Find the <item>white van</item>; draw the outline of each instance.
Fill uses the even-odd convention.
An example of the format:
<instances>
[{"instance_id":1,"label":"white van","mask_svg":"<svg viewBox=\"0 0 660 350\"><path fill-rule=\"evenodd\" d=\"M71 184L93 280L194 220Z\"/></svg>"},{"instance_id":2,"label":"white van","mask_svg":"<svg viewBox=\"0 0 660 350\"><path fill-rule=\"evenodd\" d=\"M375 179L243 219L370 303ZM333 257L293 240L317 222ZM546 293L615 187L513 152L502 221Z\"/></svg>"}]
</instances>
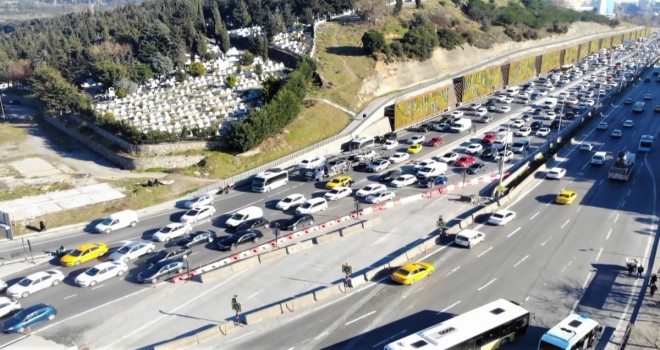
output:
<instances>
[{"instance_id":1,"label":"white van","mask_svg":"<svg viewBox=\"0 0 660 350\"><path fill-rule=\"evenodd\" d=\"M544 101L543 108L547 109L551 109L555 107L556 106L558 101L557 98L551 97L552 98L548 98Z\"/></svg>"},{"instance_id":2,"label":"white van","mask_svg":"<svg viewBox=\"0 0 660 350\"><path fill-rule=\"evenodd\" d=\"M426 166L419 170L416 175L418 179L425 179L429 177L434 176L443 175L447 171L448 167L447 163L441 162L436 162L438 163L433 163Z\"/></svg>"},{"instance_id":3,"label":"white van","mask_svg":"<svg viewBox=\"0 0 660 350\"><path fill-rule=\"evenodd\" d=\"M512 97L516 96L519 94L520 88L519 86L513 86L508 88L507 88L506 92L507 96Z\"/></svg>"},{"instance_id":4,"label":"white van","mask_svg":"<svg viewBox=\"0 0 660 350\"><path fill-rule=\"evenodd\" d=\"M231 228L235 228L245 222L249 220L255 219L263 217L263 212L261 208L254 206L244 208L234 213L225 223L227 227Z\"/></svg>"},{"instance_id":5,"label":"white van","mask_svg":"<svg viewBox=\"0 0 660 350\"><path fill-rule=\"evenodd\" d=\"M325 198L318 197L312 198L308 200L304 203L296 208L296 214L311 214L328 209L328 204Z\"/></svg>"},{"instance_id":6,"label":"white van","mask_svg":"<svg viewBox=\"0 0 660 350\"><path fill-rule=\"evenodd\" d=\"M465 229L456 234L454 243L458 245L464 246L470 248L479 243L483 241L486 237L484 233L474 230L469 229Z\"/></svg>"},{"instance_id":7,"label":"white van","mask_svg":"<svg viewBox=\"0 0 660 350\"><path fill-rule=\"evenodd\" d=\"M598 152L597 152L593 155L590 163L596 165L602 165L605 163L606 159L606 152L600 151Z\"/></svg>"},{"instance_id":8,"label":"white van","mask_svg":"<svg viewBox=\"0 0 660 350\"><path fill-rule=\"evenodd\" d=\"M132 227L136 226L139 221L138 216L136 212L132 210L125 210L120 212L113 214L105 218L99 223L94 227L95 231L99 233L108 233L112 231L127 227L129 226Z\"/></svg>"},{"instance_id":9,"label":"white van","mask_svg":"<svg viewBox=\"0 0 660 350\"><path fill-rule=\"evenodd\" d=\"M461 119L456 121L451 124L451 131L455 133L459 133L464 132L470 130L471 126L472 126L471 119Z\"/></svg>"}]
</instances>

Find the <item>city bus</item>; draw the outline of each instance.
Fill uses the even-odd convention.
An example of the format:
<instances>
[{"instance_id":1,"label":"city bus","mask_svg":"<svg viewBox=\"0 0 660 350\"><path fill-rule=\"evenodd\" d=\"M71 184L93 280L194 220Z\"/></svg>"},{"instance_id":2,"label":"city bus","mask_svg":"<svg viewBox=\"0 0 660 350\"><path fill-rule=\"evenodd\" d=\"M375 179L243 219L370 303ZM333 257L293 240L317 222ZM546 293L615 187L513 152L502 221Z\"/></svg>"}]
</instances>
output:
<instances>
[{"instance_id":1,"label":"city bus","mask_svg":"<svg viewBox=\"0 0 660 350\"><path fill-rule=\"evenodd\" d=\"M638 151L643 152L650 152L654 142L654 136L650 135L642 135L640 138L640 142L638 147Z\"/></svg>"},{"instance_id":2,"label":"city bus","mask_svg":"<svg viewBox=\"0 0 660 350\"><path fill-rule=\"evenodd\" d=\"M348 149L351 150L357 150L369 148L374 146L375 144L375 139L371 137L359 137L349 142Z\"/></svg>"},{"instance_id":3,"label":"city bus","mask_svg":"<svg viewBox=\"0 0 660 350\"><path fill-rule=\"evenodd\" d=\"M633 112L640 113L644 112L646 108L646 104L643 102L636 102L633 107Z\"/></svg>"},{"instance_id":4,"label":"city bus","mask_svg":"<svg viewBox=\"0 0 660 350\"><path fill-rule=\"evenodd\" d=\"M543 335L539 342L538 350L562 350L585 349L595 348L603 328L599 323L585 315L572 314L549 330Z\"/></svg>"},{"instance_id":5,"label":"city bus","mask_svg":"<svg viewBox=\"0 0 660 350\"><path fill-rule=\"evenodd\" d=\"M286 185L288 182L288 173L286 170L276 169L270 169L253 177L252 186L253 191L258 192L268 192L276 188Z\"/></svg>"},{"instance_id":6,"label":"city bus","mask_svg":"<svg viewBox=\"0 0 660 350\"><path fill-rule=\"evenodd\" d=\"M492 302L410 335L399 340L386 345L384 350L443 350L448 349L457 350L462 349L469 350L492 350L499 349L506 344L525 334L529 325L530 312L517 304L501 298Z\"/></svg>"}]
</instances>

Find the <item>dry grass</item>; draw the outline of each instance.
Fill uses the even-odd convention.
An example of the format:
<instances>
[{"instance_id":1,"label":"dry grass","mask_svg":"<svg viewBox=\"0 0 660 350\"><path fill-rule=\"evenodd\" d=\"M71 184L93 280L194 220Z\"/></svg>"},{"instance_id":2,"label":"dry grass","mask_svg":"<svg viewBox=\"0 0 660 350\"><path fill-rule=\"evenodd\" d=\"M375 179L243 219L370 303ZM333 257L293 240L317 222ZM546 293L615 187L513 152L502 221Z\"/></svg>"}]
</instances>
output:
<instances>
[{"instance_id":1,"label":"dry grass","mask_svg":"<svg viewBox=\"0 0 660 350\"><path fill-rule=\"evenodd\" d=\"M58 191L67 190L74 188L72 184L64 182L58 182L46 185L38 186L26 186L14 187L10 189L12 190L6 189L0 191L0 201L4 201L16 199L24 197L40 195L45 193Z\"/></svg>"},{"instance_id":2,"label":"dry grass","mask_svg":"<svg viewBox=\"0 0 660 350\"><path fill-rule=\"evenodd\" d=\"M0 126L0 144L5 145L9 145L16 144L23 141L27 137L27 133L25 129L18 126L7 123L2 123Z\"/></svg>"}]
</instances>

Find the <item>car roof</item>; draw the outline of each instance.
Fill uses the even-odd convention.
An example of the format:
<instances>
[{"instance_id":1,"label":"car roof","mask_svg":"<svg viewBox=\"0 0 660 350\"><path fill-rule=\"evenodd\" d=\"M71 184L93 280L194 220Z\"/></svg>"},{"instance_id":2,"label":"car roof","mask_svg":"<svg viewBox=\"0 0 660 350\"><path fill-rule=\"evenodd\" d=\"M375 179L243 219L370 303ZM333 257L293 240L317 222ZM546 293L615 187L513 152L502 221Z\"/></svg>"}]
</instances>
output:
<instances>
[{"instance_id":1,"label":"car roof","mask_svg":"<svg viewBox=\"0 0 660 350\"><path fill-rule=\"evenodd\" d=\"M310 198L307 202L313 203L316 202L321 202L325 201L325 199L321 197L316 197L314 198Z\"/></svg>"},{"instance_id":2,"label":"car roof","mask_svg":"<svg viewBox=\"0 0 660 350\"><path fill-rule=\"evenodd\" d=\"M93 266L95 268L100 269L105 268L109 266L119 265L119 262L111 261L106 261Z\"/></svg>"},{"instance_id":3,"label":"car roof","mask_svg":"<svg viewBox=\"0 0 660 350\"><path fill-rule=\"evenodd\" d=\"M51 275L48 271L53 271L51 270L47 270L45 271L41 271L35 272L25 277L31 279L39 278L44 276ZM59 273L59 270L55 270L58 271Z\"/></svg>"},{"instance_id":4,"label":"car roof","mask_svg":"<svg viewBox=\"0 0 660 350\"><path fill-rule=\"evenodd\" d=\"M339 176L334 176L336 177L332 180L337 180L350 179L350 177L348 176L341 175Z\"/></svg>"},{"instance_id":5,"label":"car roof","mask_svg":"<svg viewBox=\"0 0 660 350\"><path fill-rule=\"evenodd\" d=\"M77 249L83 251L93 247L104 245L106 244L104 243L97 244L95 243L86 243L88 244L84 244L76 248Z\"/></svg>"},{"instance_id":6,"label":"car roof","mask_svg":"<svg viewBox=\"0 0 660 350\"><path fill-rule=\"evenodd\" d=\"M132 241L128 242L125 244L123 245L126 246L132 247L143 244L148 244L148 242L140 240L135 240L137 241Z\"/></svg>"}]
</instances>

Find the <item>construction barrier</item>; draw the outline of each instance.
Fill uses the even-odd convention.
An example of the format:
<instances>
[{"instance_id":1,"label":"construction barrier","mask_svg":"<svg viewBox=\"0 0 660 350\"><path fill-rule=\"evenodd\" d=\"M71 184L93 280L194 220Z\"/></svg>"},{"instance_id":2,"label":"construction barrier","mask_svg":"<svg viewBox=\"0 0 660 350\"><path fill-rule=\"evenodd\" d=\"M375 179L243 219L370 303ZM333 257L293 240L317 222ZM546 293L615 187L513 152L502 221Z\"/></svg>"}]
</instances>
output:
<instances>
[{"instance_id":1,"label":"construction barrier","mask_svg":"<svg viewBox=\"0 0 660 350\"><path fill-rule=\"evenodd\" d=\"M251 313L244 314L244 320L247 325L252 325L260 322L264 320L278 316L283 313L282 308L280 304L277 304Z\"/></svg>"},{"instance_id":2,"label":"construction barrier","mask_svg":"<svg viewBox=\"0 0 660 350\"><path fill-rule=\"evenodd\" d=\"M235 272L241 271L251 267L259 264L259 257L255 256L244 260L235 262L236 263L231 264L232 271Z\"/></svg>"},{"instance_id":3,"label":"construction barrier","mask_svg":"<svg viewBox=\"0 0 660 350\"><path fill-rule=\"evenodd\" d=\"M285 248L279 248L281 249L277 249L261 254L258 256L260 263L264 263L264 262L279 258L287 255L287 252Z\"/></svg>"},{"instance_id":4,"label":"construction barrier","mask_svg":"<svg viewBox=\"0 0 660 350\"><path fill-rule=\"evenodd\" d=\"M310 239L299 243L287 246L286 249L286 253L289 254L294 254L300 251L308 249L312 247L313 247L314 242Z\"/></svg>"},{"instance_id":5,"label":"construction barrier","mask_svg":"<svg viewBox=\"0 0 660 350\"><path fill-rule=\"evenodd\" d=\"M309 293L293 299L285 302L281 304L284 312L288 311L291 312L295 312L297 308L305 307L312 304L316 302L315 298L313 293Z\"/></svg>"},{"instance_id":6,"label":"construction barrier","mask_svg":"<svg viewBox=\"0 0 660 350\"><path fill-rule=\"evenodd\" d=\"M314 238L316 244L321 244L335 239L340 238L340 232L338 231L334 231L336 232L332 232L322 235L318 236Z\"/></svg>"}]
</instances>

